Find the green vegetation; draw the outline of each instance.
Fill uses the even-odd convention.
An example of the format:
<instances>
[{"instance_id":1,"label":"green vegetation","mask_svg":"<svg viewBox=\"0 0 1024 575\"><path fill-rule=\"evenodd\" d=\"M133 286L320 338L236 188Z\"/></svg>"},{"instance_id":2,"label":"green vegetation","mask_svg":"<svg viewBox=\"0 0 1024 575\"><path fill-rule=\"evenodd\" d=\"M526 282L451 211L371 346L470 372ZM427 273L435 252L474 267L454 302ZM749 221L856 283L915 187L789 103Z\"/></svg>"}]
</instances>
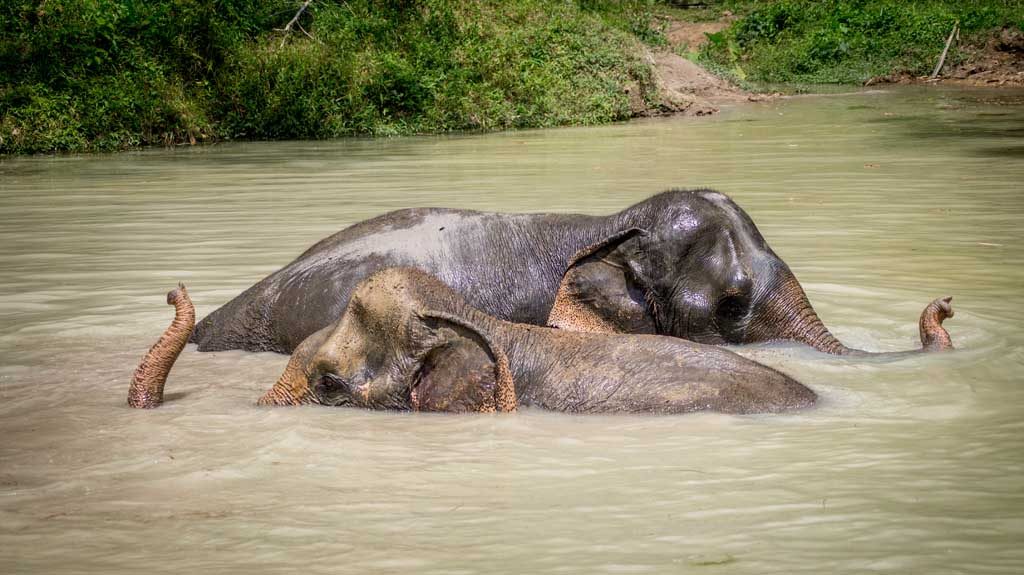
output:
<instances>
[{"instance_id":1,"label":"green vegetation","mask_svg":"<svg viewBox=\"0 0 1024 575\"><path fill-rule=\"evenodd\" d=\"M601 0L313 0L288 35L282 31L303 3L298 0L7 0L0 4L0 153L113 150L142 145L243 138L324 138L356 134L379 135L600 123L627 118L631 113L624 85L638 84L650 99L650 68L637 54L637 41L663 41L651 25L653 2Z\"/></svg>"},{"instance_id":2,"label":"green vegetation","mask_svg":"<svg viewBox=\"0 0 1024 575\"><path fill-rule=\"evenodd\" d=\"M702 52L700 62L741 80L770 83L862 83L871 77L901 70L920 76L930 72L955 22L959 21L962 38L968 42L1004 25L1024 28L1024 3L1019 0L966 1L962 0L780 0L768 2L735 1L719 3L722 9L731 9L741 16L729 29L710 36L711 41ZM950 61L955 63L960 56L954 49Z\"/></svg>"},{"instance_id":3,"label":"green vegetation","mask_svg":"<svg viewBox=\"0 0 1024 575\"><path fill-rule=\"evenodd\" d=\"M702 64L737 79L758 82L855 83L896 70L927 74L954 22L959 21L965 40L1005 25L1024 26L1024 0L845 0L721 0L698 10L673 8L671 2L651 0L313 0L287 34L282 30L302 6L303 0L5 0L0 3L0 154L106 150L230 139L326 138L360 134L383 135L603 123L627 118L633 113L625 87L638 87L647 106L658 104L649 63L640 56L639 44L668 49L664 31L667 19L713 20L729 9L739 17L730 28L714 35L698 57Z\"/></svg>"}]
</instances>

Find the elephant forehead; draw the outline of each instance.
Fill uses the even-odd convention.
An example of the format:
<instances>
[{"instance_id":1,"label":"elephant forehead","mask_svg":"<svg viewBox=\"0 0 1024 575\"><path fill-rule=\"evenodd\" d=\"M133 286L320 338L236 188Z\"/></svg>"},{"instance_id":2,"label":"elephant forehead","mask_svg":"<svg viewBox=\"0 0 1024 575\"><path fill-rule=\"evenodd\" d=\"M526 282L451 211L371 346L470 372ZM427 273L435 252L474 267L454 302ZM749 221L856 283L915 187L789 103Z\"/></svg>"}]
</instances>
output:
<instances>
[{"instance_id":1,"label":"elephant forehead","mask_svg":"<svg viewBox=\"0 0 1024 575\"><path fill-rule=\"evenodd\" d=\"M317 365L337 365L341 362L346 361L355 357L365 355L375 334L381 331L380 318L364 310L359 313L355 313L355 309L361 306L351 304L328 337L319 347L315 353ZM365 321L364 318L370 318L370 322Z\"/></svg>"},{"instance_id":2,"label":"elephant forehead","mask_svg":"<svg viewBox=\"0 0 1024 575\"><path fill-rule=\"evenodd\" d=\"M349 363L358 357L364 355L367 348L365 338L346 331L338 330L316 351L313 361L313 365L323 367L340 367Z\"/></svg>"},{"instance_id":3,"label":"elephant forehead","mask_svg":"<svg viewBox=\"0 0 1024 575\"><path fill-rule=\"evenodd\" d=\"M417 297L414 289L415 279L403 270L386 270L363 281L350 300L350 305L346 312L358 316L365 324L382 323L392 323L402 319L409 314Z\"/></svg>"},{"instance_id":4,"label":"elephant forehead","mask_svg":"<svg viewBox=\"0 0 1024 575\"><path fill-rule=\"evenodd\" d=\"M709 192L707 198L716 208L721 217L720 225L731 230L736 242L747 247L758 247L763 241L757 228L746 212L725 195L715 192Z\"/></svg>"},{"instance_id":5,"label":"elephant forehead","mask_svg":"<svg viewBox=\"0 0 1024 575\"><path fill-rule=\"evenodd\" d=\"M726 195L720 192L713 190L703 190L698 194L702 197L720 206L729 207L735 206L735 203Z\"/></svg>"}]
</instances>

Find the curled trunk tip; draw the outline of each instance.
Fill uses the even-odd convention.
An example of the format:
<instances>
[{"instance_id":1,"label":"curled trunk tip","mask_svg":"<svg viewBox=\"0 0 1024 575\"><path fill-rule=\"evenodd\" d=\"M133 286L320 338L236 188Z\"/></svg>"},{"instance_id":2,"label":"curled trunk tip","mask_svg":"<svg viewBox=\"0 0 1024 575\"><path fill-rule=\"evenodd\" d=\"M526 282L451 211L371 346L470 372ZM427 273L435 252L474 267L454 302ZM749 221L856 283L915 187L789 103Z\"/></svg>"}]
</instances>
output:
<instances>
[{"instance_id":1,"label":"curled trunk tip","mask_svg":"<svg viewBox=\"0 0 1024 575\"><path fill-rule=\"evenodd\" d=\"M187 291L183 283L179 282L178 287L172 290L167 293L167 305L175 305L178 300L182 298L188 299Z\"/></svg>"},{"instance_id":2,"label":"curled trunk tip","mask_svg":"<svg viewBox=\"0 0 1024 575\"><path fill-rule=\"evenodd\" d=\"M954 317L954 311L951 304L952 296L948 296L933 301L925 307L920 317L919 324L920 338L924 351L942 351L954 349L948 331L942 326L943 321L948 318Z\"/></svg>"},{"instance_id":3,"label":"curled trunk tip","mask_svg":"<svg viewBox=\"0 0 1024 575\"><path fill-rule=\"evenodd\" d=\"M186 344L195 326L195 309L184 285L179 283L177 288L167 293L167 304L175 306L175 316L171 324L149 351L135 370L128 395L128 405L135 408L153 408L162 404L164 386L170 370Z\"/></svg>"}]
</instances>

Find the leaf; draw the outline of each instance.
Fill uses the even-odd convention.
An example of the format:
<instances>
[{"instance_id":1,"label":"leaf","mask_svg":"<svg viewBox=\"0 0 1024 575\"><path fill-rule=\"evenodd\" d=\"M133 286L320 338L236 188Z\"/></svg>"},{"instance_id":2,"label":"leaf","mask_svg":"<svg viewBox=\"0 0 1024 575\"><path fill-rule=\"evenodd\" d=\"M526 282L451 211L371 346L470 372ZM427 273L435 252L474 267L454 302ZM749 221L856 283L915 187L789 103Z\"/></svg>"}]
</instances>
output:
<instances>
[{"instance_id":1,"label":"leaf","mask_svg":"<svg viewBox=\"0 0 1024 575\"><path fill-rule=\"evenodd\" d=\"M710 43L716 47L720 47L726 40L724 31L725 30L713 33L706 32L704 33Z\"/></svg>"}]
</instances>

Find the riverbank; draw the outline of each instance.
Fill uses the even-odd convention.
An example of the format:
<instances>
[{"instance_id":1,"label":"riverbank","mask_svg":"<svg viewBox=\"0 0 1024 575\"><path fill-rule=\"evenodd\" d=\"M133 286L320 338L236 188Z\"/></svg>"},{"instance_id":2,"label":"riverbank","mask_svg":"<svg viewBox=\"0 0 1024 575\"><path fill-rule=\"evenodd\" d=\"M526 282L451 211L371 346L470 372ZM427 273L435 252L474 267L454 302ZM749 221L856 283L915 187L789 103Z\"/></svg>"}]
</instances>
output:
<instances>
[{"instance_id":1,"label":"riverbank","mask_svg":"<svg viewBox=\"0 0 1024 575\"><path fill-rule=\"evenodd\" d=\"M599 124L623 119L660 106L650 66L639 46L658 39L650 23L654 15L649 2L609 2L551 3L538 0L392 3L356 0L340 3L273 0L159 0L152 2L61 0L32 5L3 4L0 14L0 154L76 151L107 151L147 145L167 145L237 139L318 139L361 134L382 135Z\"/></svg>"},{"instance_id":2,"label":"riverbank","mask_svg":"<svg viewBox=\"0 0 1024 575\"><path fill-rule=\"evenodd\" d=\"M732 21L729 26L709 35L709 42L695 55L697 61L722 75L748 85L773 84L868 84L930 80L949 81L974 85L1024 85L1024 3L993 0L969 2L954 0L922 0L908 3L901 0L864 0L856 3L840 0L755 2L746 0L721 3L729 9ZM936 71L940 58L943 65Z\"/></svg>"},{"instance_id":3,"label":"riverbank","mask_svg":"<svg viewBox=\"0 0 1024 575\"><path fill-rule=\"evenodd\" d=\"M906 70L899 70L886 75L874 77L864 83L870 85L893 83L904 84L927 83L937 83L967 86L1006 87L1024 87L1024 31L1014 28L1004 28L997 31L993 31L986 37L975 38L974 43L961 48L961 56L956 63L950 66L941 66L935 77L928 75L917 76Z\"/></svg>"},{"instance_id":4,"label":"riverbank","mask_svg":"<svg viewBox=\"0 0 1024 575\"><path fill-rule=\"evenodd\" d=\"M708 115L727 104L759 99L758 90L766 85L916 81L930 70L954 22L962 38L950 51L946 72L964 81L1000 85L1022 83L1024 5L992 1L963 6L952 0L929 0L910 4L889 0L866 0L855 7L837 0L822 2L726 0L695 9L681 9L671 2L592 0L553 3L539 0L386 3L358 0L341 3L295 0L159 0L152 2L53 0L37 5L0 5L0 154L111 151L151 145L193 144L232 140L323 139L356 135L380 136L601 124L637 117L675 114Z\"/></svg>"}]
</instances>

